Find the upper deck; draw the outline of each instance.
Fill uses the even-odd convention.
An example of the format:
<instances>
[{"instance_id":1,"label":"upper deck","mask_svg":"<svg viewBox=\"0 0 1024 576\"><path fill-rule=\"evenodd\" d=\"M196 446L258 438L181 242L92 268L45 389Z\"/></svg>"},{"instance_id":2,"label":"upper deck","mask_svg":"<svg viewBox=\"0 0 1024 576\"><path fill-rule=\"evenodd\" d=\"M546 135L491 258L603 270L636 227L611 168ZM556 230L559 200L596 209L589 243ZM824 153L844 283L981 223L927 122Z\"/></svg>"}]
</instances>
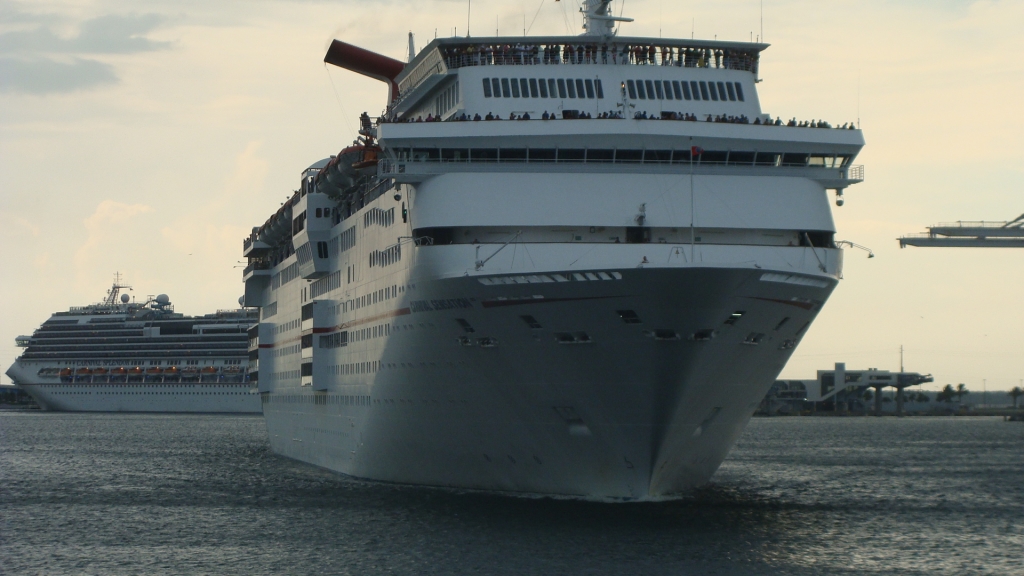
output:
<instances>
[{"instance_id":1,"label":"upper deck","mask_svg":"<svg viewBox=\"0 0 1024 576\"><path fill-rule=\"evenodd\" d=\"M498 37L434 39L395 77L396 95L383 116L385 121L411 119L435 112L443 117L454 112L507 115L517 108L512 100L498 103L497 99L536 98L548 99L545 110L579 108L577 99L588 99L597 113L617 111L626 117L636 112L661 113L650 105L656 101L703 102L709 113L759 114L755 88L760 53L768 44L633 37L544 36L518 38ZM728 106L711 105L718 102L740 103Z\"/></svg>"}]
</instances>

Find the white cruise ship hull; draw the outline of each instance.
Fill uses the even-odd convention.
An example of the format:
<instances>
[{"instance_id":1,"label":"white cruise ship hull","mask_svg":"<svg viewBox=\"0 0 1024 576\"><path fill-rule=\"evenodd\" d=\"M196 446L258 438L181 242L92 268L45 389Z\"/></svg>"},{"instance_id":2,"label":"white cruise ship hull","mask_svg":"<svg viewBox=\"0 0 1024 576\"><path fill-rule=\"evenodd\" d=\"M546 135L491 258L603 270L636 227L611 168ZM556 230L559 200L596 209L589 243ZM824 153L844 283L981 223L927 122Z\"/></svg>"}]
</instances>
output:
<instances>
[{"instance_id":1,"label":"white cruise ship hull","mask_svg":"<svg viewBox=\"0 0 1024 576\"><path fill-rule=\"evenodd\" d=\"M242 413L257 414L261 412L260 397L252 392L249 384L198 383L149 384L19 384L40 406L43 410L73 412L141 412L178 413Z\"/></svg>"},{"instance_id":2,"label":"white cruise ship hull","mask_svg":"<svg viewBox=\"0 0 1024 576\"><path fill-rule=\"evenodd\" d=\"M592 274L594 281L548 282L552 275L500 276L457 278L418 283L406 302L391 309L393 331L371 355L382 359L376 373L340 376L332 389L320 394L267 394L264 407L272 448L280 454L352 476L392 482L487 490L583 496L591 498L656 499L705 483L720 464L789 357L799 335L835 286L834 278L812 286L762 280L768 272L757 269L683 267L610 270ZM443 303L440 310L412 312L407 301ZM626 323L616 312L633 310L641 323ZM475 332L464 334L455 319L465 319ZM735 311L744 313L736 324L722 325ZM532 317L541 327L531 329L522 316ZM502 282L530 278L537 281L517 285ZM559 342L568 333L585 341ZM747 341L752 334L762 334L758 342Z\"/></svg>"}]
</instances>

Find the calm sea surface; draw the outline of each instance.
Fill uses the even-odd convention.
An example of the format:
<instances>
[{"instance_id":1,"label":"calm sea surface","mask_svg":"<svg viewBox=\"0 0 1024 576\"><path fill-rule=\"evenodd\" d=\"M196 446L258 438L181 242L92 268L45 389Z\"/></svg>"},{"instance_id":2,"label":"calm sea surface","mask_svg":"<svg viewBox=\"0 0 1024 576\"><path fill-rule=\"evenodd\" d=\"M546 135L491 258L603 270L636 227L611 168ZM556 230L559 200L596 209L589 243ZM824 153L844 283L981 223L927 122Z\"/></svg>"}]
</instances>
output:
<instances>
[{"instance_id":1,"label":"calm sea surface","mask_svg":"<svg viewBox=\"0 0 1024 576\"><path fill-rule=\"evenodd\" d=\"M31 574L380 574L1024 574L1024 424L984 418L800 418L756 419L708 487L681 501L656 504L600 504L548 499L524 499L382 485L351 480L274 456L267 447L262 417L103 415L0 412L0 574Z\"/></svg>"}]
</instances>

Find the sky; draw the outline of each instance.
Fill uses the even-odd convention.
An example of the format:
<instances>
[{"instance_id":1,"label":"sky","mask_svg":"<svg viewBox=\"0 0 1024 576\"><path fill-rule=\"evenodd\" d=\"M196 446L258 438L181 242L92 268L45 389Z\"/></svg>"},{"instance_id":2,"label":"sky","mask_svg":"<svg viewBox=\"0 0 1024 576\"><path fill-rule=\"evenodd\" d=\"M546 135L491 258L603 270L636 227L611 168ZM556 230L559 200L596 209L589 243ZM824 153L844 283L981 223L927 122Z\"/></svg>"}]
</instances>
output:
<instances>
[{"instance_id":1,"label":"sky","mask_svg":"<svg viewBox=\"0 0 1024 576\"><path fill-rule=\"evenodd\" d=\"M332 37L404 60L410 30L421 47L437 35L471 35L576 34L581 23L572 0L458 1L141 0L129 3L109 0L0 1L0 370L16 358L15 336L30 333L54 311L100 300L118 270L139 297L166 292L179 312L197 315L235 306L241 292L241 242L253 225L260 225L298 185L300 171L353 141L359 112L380 113L387 97L384 84L322 64ZM784 118L824 119L834 124L859 120L867 143L856 163L865 165L866 182L847 189L845 206L834 209L838 238L870 247L877 257L849 249L843 280L782 373L784 378L813 378L815 371L844 361L849 368L899 369L901 345L906 369L935 375L934 390L947 383L966 383L972 391L1009 389L1024 380L1024 304L1024 249L899 249L896 237L945 221L1013 219L1024 212L1024 119L1019 104L1024 88L1024 1L763 0L755 0L617 0L612 7L636 21L620 27L623 35L750 40L762 35L771 46L762 54L759 94L764 112Z\"/></svg>"}]
</instances>

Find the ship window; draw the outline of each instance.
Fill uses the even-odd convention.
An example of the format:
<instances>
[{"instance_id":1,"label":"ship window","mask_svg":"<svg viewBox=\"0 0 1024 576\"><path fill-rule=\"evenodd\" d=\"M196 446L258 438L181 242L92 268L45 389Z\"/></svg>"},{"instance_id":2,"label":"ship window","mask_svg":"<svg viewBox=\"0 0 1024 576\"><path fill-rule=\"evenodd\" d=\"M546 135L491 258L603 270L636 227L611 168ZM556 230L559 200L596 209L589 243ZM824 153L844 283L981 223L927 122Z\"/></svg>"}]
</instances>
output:
<instances>
[{"instance_id":1,"label":"ship window","mask_svg":"<svg viewBox=\"0 0 1024 576\"><path fill-rule=\"evenodd\" d=\"M714 102L719 100L717 92L715 82L707 82L711 98ZM702 84L703 86L703 81Z\"/></svg>"},{"instance_id":2,"label":"ship window","mask_svg":"<svg viewBox=\"0 0 1024 576\"><path fill-rule=\"evenodd\" d=\"M548 90L550 98L556 98L557 91L556 90L556 81L553 79L548 79L547 84L548 82Z\"/></svg>"},{"instance_id":3,"label":"ship window","mask_svg":"<svg viewBox=\"0 0 1024 576\"><path fill-rule=\"evenodd\" d=\"M656 98L656 93L654 89L653 82L650 80L646 80L644 83L646 88L648 99L652 99L652 100Z\"/></svg>"},{"instance_id":4,"label":"ship window","mask_svg":"<svg viewBox=\"0 0 1024 576\"><path fill-rule=\"evenodd\" d=\"M673 152L673 163L689 163L692 159L690 150L677 150Z\"/></svg>"},{"instance_id":5,"label":"ship window","mask_svg":"<svg viewBox=\"0 0 1024 576\"><path fill-rule=\"evenodd\" d=\"M522 98L529 98L529 84L527 79L521 79L519 81L521 90Z\"/></svg>"},{"instance_id":6,"label":"ship window","mask_svg":"<svg viewBox=\"0 0 1024 576\"><path fill-rule=\"evenodd\" d=\"M322 217L322 209L320 208L316 208L315 213L315 217L319 218Z\"/></svg>"},{"instance_id":7,"label":"ship window","mask_svg":"<svg viewBox=\"0 0 1024 576\"><path fill-rule=\"evenodd\" d=\"M729 164L742 165L752 165L754 162L754 152L738 152L734 151L729 153Z\"/></svg>"},{"instance_id":8,"label":"ship window","mask_svg":"<svg viewBox=\"0 0 1024 576\"><path fill-rule=\"evenodd\" d=\"M654 82L655 91L659 100L664 100L665 96L662 84L659 80ZM650 90L650 81L648 81L648 90Z\"/></svg>"},{"instance_id":9,"label":"ship window","mask_svg":"<svg viewBox=\"0 0 1024 576\"><path fill-rule=\"evenodd\" d=\"M527 150L522 148L516 149L508 148L500 149L500 161L512 161L517 162L524 161L527 157Z\"/></svg>"},{"instance_id":10,"label":"ship window","mask_svg":"<svg viewBox=\"0 0 1024 576\"><path fill-rule=\"evenodd\" d=\"M511 93L510 89L509 80L506 78L501 78L501 85L502 93L503 97L507 98L511 97Z\"/></svg>"},{"instance_id":11,"label":"ship window","mask_svg":"<svg viewBox=\"0 0 1024 576\"><path fill-rule=\"evenodd\" d=\"M604 99L604 95L602 82L599 78L595 82L596 90L597 94L597 98Z\"/></svg>"},{"instance_id":12,"label":"ship window","mask_svg":"<svg viewBox=\"0 0 1024 576\"><path fill-rule=\"evenodd\" d=\"M558 79L557 82L559 97L563 99L567 97L566 84L564 79Z\"/></svg>"},{"instance_id":13,"label":"ship window","mask_svg":"<svg viewBox=\"0 0 1024 576\"><path fill-rule=\"evenodd\" d=\"M646 95L644 84L642 80L636 81L637 93L640 99L647 99L647 93Z\"/></svg>"},{"instance_id":14,"label":"ship window","mask_svg":"<svg viewBox=\"0 0 1024 576\"><path fill-rule=\"evenodd\" d=\"M646 150L644 153L644 162L649 163L667 163L671 161L672 155L672 150Z\"/></svg>"},{"instance_id":15,"label":"ship window","mask_svg":"<svg viewBox=\"0 0 1024 576\"><path fill-rule=\"evenodd\" d=\"M700 154L700 164L724 164L727 162L728 152L724 151L705 151Z\"/></svg>"},{"instance_id":16,"label":"ship window","mask_svg":"<svg viewBox=\"0 0 1024 576\"><path fill-rule=\"evenodd\" d=\"M539 93L541 98L548 98L549 96L548 88L547 83L544 79L541 79L539 83Z\"/></svg>"},{"instance_id":17,"label":"ship window","mask_svg":"<svg viewBox=\"0 0 1024 576\"><path fill-rule=\"evenodd\" d=\"M706 101L711 99L708 94L708 87L706 82L702 81L699 82L700 92L702 99Z\"/></svg>"},{"instance_id":18,"label":"ship window","mask_svg":"<svg viewBox=\"0 0 1024 576\"><path fill-rule=\"evenodd\" d=\"M501 97L501 88L499 79L493 77L491 80L493 95L496 99Z\"/></svg>"},{"instance_id":19,"label":"ship window","mask_svg":"<svg viewBox=\"0 0 1024 576\"><path fill-rule=\"evenodd\" d=\"M538 93L538 84L536 78L529 79L529 84L530 94L532 98L537 98L539 94Z\"/></svg>"},{"instance_id":20,"label":"ship window","mask_svg":"<svg viewBox=\"0 0 1024 576\"><path fill-rule=\"evenodd\" d=\"M498 157L498 149L471 149L469 152L472 161L489 162L497 161Z\"/></svg>"},{"instance_id":21,"label":"ship window","mask_svg":"<svg viewBox=\"0 0 1024 576\"><path fill-rule=\"evenodd\" d=\"M485 98L491 98L492 96L491 84L489 78L483 78L483 90Z\"/></svg>"},{"instance_id":22,"label":"ship window","mask_svg":"<svg viewBox=\"0 0 1024 576\"><path fill-rule=\"evenodd\" d=\"M808 154L787 153L783 155L781 162L782 166L807 166Z\"/></svg>"},{"instance_id":23,"label":"ship window","mask_svg":"<svg viewBox=\"0 0 1024 576\"><path fill-rule=\"evenodd\" d=\"M672 84L674 94L676 100L681 100L683 99L680 82L678 81L673 81ZM686 83L682 83L682 88L685 89L687 88ZM689 94L687 89L687 95L686 99L689 100Z\"/></svg>"},{"instance_id":24,"label":"ship window","mask_svg":"<svg viewBox=\"0 0 1024 576\"><path fill-rule=\"evenodd\" d=\"M733 83L726 83L725 86L727 88L729 100L731 101L735 101L736 97L734 88ZM720 89L721 92L721 86Z\"/></svg>"},{"instance_id":25,"label":"ship window","mask_svg":"<svg viewBox=\"0 0 1024 576\"><path fill-rule=\"evenodd\" d=\"M778 166L781 158L781 153L765 152L760 152L756 154L755 165L762 166Z\"/></svg>"},{"instance_id":26,"label":"ship window","mask_svg":"<svg viewBox=\"0 0 1024 576\"><path fill-rule=\"evenodd\" d=\"M439 149L435 148L427 148L423 149L412 149L412 157L414 161L430 161L439 159L440 155Z\"/></svg>"},{"instance_id":27,"label":"ship window","mask_svg":"<svg viewBox=\"0 0 1024 576\"><path fill-rule=\"evenodd\" d=\"M539 323L533 316L528 315L524 315L520 318L532 329L540 329L543 327Z\"/></svg>"},{"instance_id":28,"label":"ship window","mask_svg":"<svg viewBox=\"0 0 1024 576\"><path fill-rule=\"evenodd\" d=\"M651 240L651 229L646 227L626 227L626 243L649 243Z\"/></svg>"},{"instance_id":29,"label":"ship window","mask_svg":"<svg viewBox=\"0 0 1024 576\"><path fill-rule=\"evenodd\" d=\"M643 150L621 150L616 150L616 154L615 158L617 162L641 162L643 158Z\"/></svg>"},{"instance_id":30,"label":"ship window","mask_svg":"<svg viewBox=\"0 0 1024 576\"><path fill-rule=\"evenodd\" d=\"M469 158L469 149L450 149L446 148L441 150L441 158L446 161L463 161Z\"/></svg>"},{"instance_id":31,"label":"ship window","mask_svg":"<svg viewBox=\"0 0 1024 576\"><path fill-rule=\"evenodd\" d=\"M697 81L690 81L689 83L694 100L701 100L699 85Z\"/></svg>"},{"instance_id":32,"label":"ship window","mask_svg":"<svg viewBox=\"0 0 1024 576\"><path fill-rule=\"evenodd\" d=\"M737 97L739 101L744 101L744 98L742 86L739 82L735 82L734 84L736 91Z\"/></svg>"},{"instance_id":33,"label":"ship window","mask_svg":"<svg viewBox=\"0 0 1024 576\"><path fill-rule=\"evenodd\" d=\"M564 161L579 162L584 160L586 152L584 149L558 149L558 161Z\"/></svg>"},{"instance_id":34,"label":"ship window","mask_svg":"<svg viewBox=\"0 0 1024 576\"><path fill-rule=\"evenodd\" d=\"M586 78L585 83L587 98L591 99L595 99L595 93L593 84L593 80L587 79Z\"/></svg>"},{"instance_id":35,"label":"ship window","mask_svg":"<svg viewBox=\"0 0 1024 576\"><path fill-rule=\"evenodd\" d=\"M576 88L575 84L572 79L566 80L568 94L569 98L577 98Z\"/></svg>"},{"instance_id":36,"label":"ship window","mask_svg":"<svg viewBox=\"0 0 1024 576\"><path fill-rule=\"evenodd\" d=\"M636 99L638 98L636 90L635 82L632 80L628 80L627 83L629 97L632 99Z\"/></svg>"},{"instance_id":37,"label":"ship window","mask_svg":"<svg viewBox=\"0 0 1024 576\"><path fill-rule=\"evenodd\" d=\"M511 93L512 97L516 98L520 98L520 85L517 79L511 79Z\"/></svg>"},{"instance_id":38,"label":"ship window","mask_svg":"<svg viewBox=\"0 0 1024 576\"><path fill-rule=\"evenodd\" d=\"M616 312L623 321L624 323L631 324L638 324L642 323L636 312L632 310L617 310Z\"/></svg>"},{"instance_id":39,"label":"ship window","mask_svg":"<svg viewBox=\"0 0 1024 576\"><path fill-rule=\"evenodd\" d=\"M575 82L578 98L585 98L585 89L584 84L582 79L576 79Z\"/></svg>"},{"instance_id":40,"label":"ship window","mask_svg":"<svg viewBox=\"0 0 1024 576\"><path fill-rule=\"evenodd\" d=\"M666 80L664 83L664 91L666 99L670 100L674 99L672 90L672 86L671 82Z\"/></svg>"},{"instance_id":41,"label":"ship window","mask_svg":"<svg viewBox=\"0 0 1024 576\"><path fill-rule=\"evenodd\" d=\"M722 101L725 101L727 98L724 82L717 82L719 96Z\"/></svg>"},{"instance_id":42,"label":"ship window","mask_svg":"<svg viewBox=\"0 0 1024 576\"><path fill-rule=\"evenodd\" d=\"M684 81L681 84L682 95L685 100L691 100L691 94L689 86L689 83ZM678 81L675 85L679 85Z\"/></svg>"},{"instance_id":43,"label":"ship window","mask_svg":"<svg viewBox=\"0 0 1024 576\"><path fill-rule=\"evenodd\" d=\"M589 149L587 152L587 162L613 162L615 151L611 149Z\"/></svg>"},{"instance_id":44,"label":"ship window","mask_svg":"<svg viewBox=\"0 0 1024 576\"><path fill-rule=\"evenodd\" d=\"M530 161L554 161L556 158L556 149L528 149L528 156Z\"/></svg>"}]
</instances>

